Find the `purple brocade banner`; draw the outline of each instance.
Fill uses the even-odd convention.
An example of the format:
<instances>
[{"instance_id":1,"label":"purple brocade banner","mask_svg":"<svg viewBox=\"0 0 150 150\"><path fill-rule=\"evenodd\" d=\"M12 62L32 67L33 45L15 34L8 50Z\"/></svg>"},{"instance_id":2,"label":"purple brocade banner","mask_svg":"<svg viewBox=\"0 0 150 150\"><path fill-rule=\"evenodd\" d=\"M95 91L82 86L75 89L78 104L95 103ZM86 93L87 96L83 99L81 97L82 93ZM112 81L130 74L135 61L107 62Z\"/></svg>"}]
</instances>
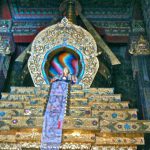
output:
<instances>
[{"instance_id":1,"label":"purple brocade banner","mask_svg":"<svg viewBox=\"0 0 150 150\"><path fill-rule=\"evenodd\" d=\"M43 129L42 133L41 146L41 150L58 150L62 140L62 128L64 117L65 112L66 110L66 106L68 95L68 85L70 84L64 81L57 81L53 83L52 82L51 90L49 96L49 98L44 116Z\"/></svg>"}]
</instances>

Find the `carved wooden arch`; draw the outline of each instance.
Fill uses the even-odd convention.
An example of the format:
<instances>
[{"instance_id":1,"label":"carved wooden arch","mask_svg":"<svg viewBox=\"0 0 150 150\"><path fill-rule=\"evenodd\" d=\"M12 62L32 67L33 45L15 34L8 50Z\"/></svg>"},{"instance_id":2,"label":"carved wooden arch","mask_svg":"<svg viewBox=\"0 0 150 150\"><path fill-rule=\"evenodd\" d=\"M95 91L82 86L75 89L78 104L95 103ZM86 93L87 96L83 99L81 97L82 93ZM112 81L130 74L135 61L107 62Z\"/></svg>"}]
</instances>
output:
<instances>
[{"instance_id":1,"label":"carved wooden arch","mask_svg":"<svg viewBox=\"0 0 150 150\"><path fill-rule=\"evenodd\" d=\"M31 49L31 55L28 61L28 68L35 86L39 86L43 84L47 84L44 78L44 76L42 72L42 64L44 60L45 55L49 52L53 51L55 47L60 46L67 47L71 47L75 48L72 50L77 51L78 51L82 54L83 60L84 65L85 63L84 73L82 78L80 82L80 84L82 84L86 87L90 87L98 70L99 66L99 63L97 57L97 46L95 41L91 34L81 27L74 24L73 24L66 19L68 18L63 18L61 22L46 28L37 35L33 42Z\"/></svg>"}]
</instances>

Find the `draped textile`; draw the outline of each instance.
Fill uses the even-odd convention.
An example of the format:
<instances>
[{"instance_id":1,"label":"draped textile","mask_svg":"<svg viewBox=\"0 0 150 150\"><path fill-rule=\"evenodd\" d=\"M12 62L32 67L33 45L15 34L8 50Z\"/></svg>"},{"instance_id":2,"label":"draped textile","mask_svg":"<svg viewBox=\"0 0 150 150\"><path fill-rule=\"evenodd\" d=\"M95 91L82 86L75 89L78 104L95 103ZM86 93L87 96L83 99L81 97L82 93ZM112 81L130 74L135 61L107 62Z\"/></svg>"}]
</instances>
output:
<instances>
[{"instance_id":1,"label":"draped textile","mask_svg":"<svg viewBox=\"0 0 150 150\"><path fill-rule=\"evenodd\" d=\"M44 116L43 128L42 132L41 145L41 150L58 150L62 140L62 128L64 116L66 110L66 106L68 94L68 85L70 84L64 81L57 81L53 83L52 82L51 88L47 105L46 110Z\"/></svg>"}]
</instances>

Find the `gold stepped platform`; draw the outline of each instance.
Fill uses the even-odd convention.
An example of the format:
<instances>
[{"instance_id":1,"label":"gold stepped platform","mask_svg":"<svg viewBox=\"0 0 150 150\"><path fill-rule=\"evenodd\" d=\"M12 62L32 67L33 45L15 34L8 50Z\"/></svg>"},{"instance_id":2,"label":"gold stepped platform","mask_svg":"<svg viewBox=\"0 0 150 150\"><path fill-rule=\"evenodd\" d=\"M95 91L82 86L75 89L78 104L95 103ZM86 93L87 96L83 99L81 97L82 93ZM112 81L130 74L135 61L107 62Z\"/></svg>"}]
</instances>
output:
<instances>
[{"instance_id":1,"label":"gold stepped platform","mask_svg":"<svg viewBox=\"0 0 150 150\"><path fill-rule=\"evenodd\" d=\"M74 85L71 89L70 96L70 100L68 101L67 112L64 120L63 129L63 140L62 147L76 146L80 149L84 147L84 148L100 150L104 148L107 149L113 148L117 150L118 149L126 149L130 148L132 150L136 149L137 145L144 145L144 138L143 133L150 133L150 122L137 120L137 109L129 109L129 102L121 102L121 94L114 94L114 88L100 88L82 89L82 87L78 85ZM43 120L43 116L47 101L48 98L49 88L48 86L44 86L39 88L31 87L12 87L10 93L2 93L2 98L0 101L0 146L11 147L15 146L27 148L39 148L40 144L42 130Z\"/></svg>"},{"instance_id":2,"label":"gold stepped platform","mask_svg":"<svg viewBox=\"0 0 150 150\"><path fill-rule=\"evenodd\" d=\"M64 121L63 128L63 144L70 143L68 144L75 143L80 143L82 146L86 143L90 144L90 149L94 149L98 150L105 149L122 149L120 150L127 149L133 150L137 149L137 145L144 145L144 137L143 132L149 132L150 130L149 125L150 127L150 121L139 121L137 118L137 109L129 109L129 101L121 102L121 94L114 94L114 88L98 88L100 89L93 88L89 89L84 89L82 90L84 97L80 98L71 97L68 106L69 109Z\"/></svg>"}]
</instances>

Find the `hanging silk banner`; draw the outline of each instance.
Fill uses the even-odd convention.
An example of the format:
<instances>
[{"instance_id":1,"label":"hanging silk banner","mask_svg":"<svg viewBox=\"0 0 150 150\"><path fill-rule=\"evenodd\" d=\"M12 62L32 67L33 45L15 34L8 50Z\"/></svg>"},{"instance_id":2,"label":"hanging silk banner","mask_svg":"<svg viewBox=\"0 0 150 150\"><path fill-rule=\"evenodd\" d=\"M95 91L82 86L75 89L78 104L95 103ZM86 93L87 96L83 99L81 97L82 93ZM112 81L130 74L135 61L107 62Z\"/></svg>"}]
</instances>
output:
<instances>
[{"instance_id":1,"label":"hanging silk banner","mask_svg":"<svg viewBox=\"0 0 150 150\"><path fill-rule=\"evenodd\" d=\"M43 128L42 133L41 146L41 150L58 150L61 144L62 138L62 128L64 117L64 115L66 110L66 106L68 95L68 85L70 84L64 81L57 81L53 83L52 83L50 92L49 97L49 101L48 99L46 110L44 116Z\"/></svg>"}]
</instances>

